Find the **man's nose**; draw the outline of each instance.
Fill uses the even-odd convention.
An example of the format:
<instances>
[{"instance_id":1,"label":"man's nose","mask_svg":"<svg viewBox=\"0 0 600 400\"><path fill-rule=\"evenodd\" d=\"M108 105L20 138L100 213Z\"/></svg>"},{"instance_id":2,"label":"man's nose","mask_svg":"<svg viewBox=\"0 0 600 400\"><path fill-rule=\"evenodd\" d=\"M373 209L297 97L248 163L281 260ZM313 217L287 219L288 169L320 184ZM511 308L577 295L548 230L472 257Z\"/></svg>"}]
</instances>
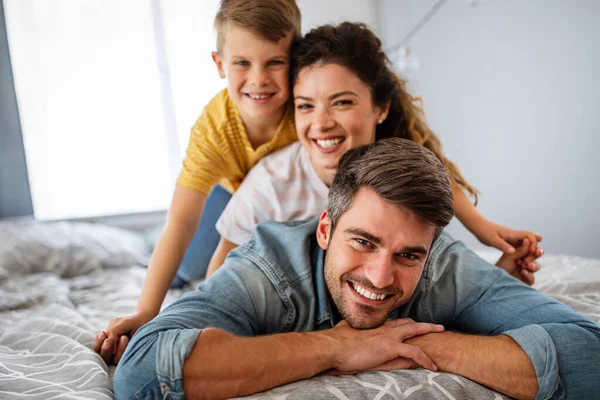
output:
<instances>
[{"instance_id":1,"label":"man's nose","mask_svg":"<svg viewBox=\"0 0 600 400\"><path fill-rule=\"evenodd\" d=\"M394 278L392 260L385 254L380 254L367 265L365 270L367 279L371 282L374 287L381 289L385 288L393 284Z\"/></svg>"},{"instance_id":2,"label":"man's nose","mask_svg":"<svg viewBox=\"0 0 600 400\"><path fill-rule=\"evenodd\" d=\"M326 131L331 128L335 126L335 122L331 115L330 110L323 107L317 107L317 108L314 114L314 119L312 123L314 129L318 131Z\"/></svg>"},{"instance_id":3,"label":"man's nose","mask_svg":"<svg viewBox=\"0 0 600 400\"><path fill-rule=\"evenodd\" d=\"M250 71L249 75L249 80L251 84L257 87L261 87L266 86L269 82L269 74L265 69L260 66L254 66Z\"/></svg>"}]
</instances>

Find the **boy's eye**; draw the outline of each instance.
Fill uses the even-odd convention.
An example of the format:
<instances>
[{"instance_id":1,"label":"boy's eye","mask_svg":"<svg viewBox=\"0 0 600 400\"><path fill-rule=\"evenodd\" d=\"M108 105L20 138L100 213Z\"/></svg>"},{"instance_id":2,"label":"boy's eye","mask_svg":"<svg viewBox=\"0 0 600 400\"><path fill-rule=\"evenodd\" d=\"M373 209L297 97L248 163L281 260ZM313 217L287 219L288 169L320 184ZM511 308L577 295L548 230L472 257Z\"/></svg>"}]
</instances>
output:
<instances>
[{"instance_id":1,"label":"boy's eye","mask_svg":"<svg viewBox=\"0 0 600 400\"><path fill-rule=\"evenodd\" d=\"M285 64L283 60L272 60L268 62L268 65L272 66L276 66L283 65Z\"/></svg>"},{"instance_id":2,"label":"boy's eye","mask_svg":"<svg viewBox=\"0 0 600 400\"><path fill-rule=\"evenodd\" d=\"M241 66L248 66L251 64L247 61L243 60L239 60L234 62L234 65Z\"/></svg>"}]
</instances>

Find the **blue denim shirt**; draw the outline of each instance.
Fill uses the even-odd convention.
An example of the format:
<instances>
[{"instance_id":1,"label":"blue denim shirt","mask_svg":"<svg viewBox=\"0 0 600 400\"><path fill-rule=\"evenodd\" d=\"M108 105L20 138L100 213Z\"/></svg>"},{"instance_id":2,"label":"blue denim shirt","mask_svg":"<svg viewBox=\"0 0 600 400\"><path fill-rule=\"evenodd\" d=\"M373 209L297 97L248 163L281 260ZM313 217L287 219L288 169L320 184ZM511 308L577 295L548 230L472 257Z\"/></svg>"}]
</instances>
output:
<instances>
[{"instance_id":1,"label":"blue denim shirt","mask_svg":"<svg viewBox=\"0 0 600 400\"><path fill-rule=\"evenodd\" d=\"M324 251L317 245L315 233L318 219L287 223L267 222L259 224L250 241L231 253L222 267L209 279L168 307L134 335L115 373L115 394L118 399L183 398L183 365L203 328L216 327L241 336L246 336L295 331L309 331L332 328L336 322L324 278ZM421 278L411 300L391 314L390 318L412 318L417 321L441 323L449 330L486 335L507 334L522 347L534 365L539 384L538 399L586 399L600 393L600 327L563 304L527 286L509 275L503 270L489 264L450 236L442 234L433 245Z\"/></svg>"}]
</instances>

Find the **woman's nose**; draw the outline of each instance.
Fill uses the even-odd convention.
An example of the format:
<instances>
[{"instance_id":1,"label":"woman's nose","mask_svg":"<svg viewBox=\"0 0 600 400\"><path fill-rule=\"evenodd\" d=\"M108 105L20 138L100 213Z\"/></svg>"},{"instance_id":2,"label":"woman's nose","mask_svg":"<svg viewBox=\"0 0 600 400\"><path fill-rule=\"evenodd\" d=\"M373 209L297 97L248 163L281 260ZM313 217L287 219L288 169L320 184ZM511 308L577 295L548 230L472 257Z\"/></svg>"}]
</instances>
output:
<instances>
[{"instance_id":1,"label":"woman's nose","mask_svg":"<svg viewBox=\"0 0 600 400\"><path fill-rule=\"evenodd\" d=\"M312 124L315 129L319 131L325 131L335 126L335 122L330 113L329 110L322 108L317 108L317 109L314 115L314 119Z\"/></svg>"}]
</instances>

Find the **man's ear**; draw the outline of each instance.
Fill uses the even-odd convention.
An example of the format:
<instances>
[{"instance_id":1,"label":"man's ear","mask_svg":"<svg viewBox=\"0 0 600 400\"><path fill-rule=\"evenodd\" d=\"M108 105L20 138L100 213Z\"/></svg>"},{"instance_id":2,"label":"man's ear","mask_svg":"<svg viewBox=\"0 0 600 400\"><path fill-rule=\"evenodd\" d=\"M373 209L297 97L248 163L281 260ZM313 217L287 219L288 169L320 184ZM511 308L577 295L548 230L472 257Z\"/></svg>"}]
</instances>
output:
<instances>
[{"instance_id":1,"label":"man's ear","mask_svg":"<svg viewBox=\"0 0 600 400\"><path fill-rule=\"evenodd\" d=\"M218 52L213 51L211 54L212 58L214 62L217 67L219 74L221 78L222 79L226 78L226 74L224 69L223 66L223 62Z\"/></svg>"},{"instance_id":2,"label":"man's ear","mask_svg":"<svg viewBox=\"0 0 600 400\"><path fill-rule=\"evenodd\" d=\"M328 216L328 211L326 208L321 214L319 222L316 233L319 246L324 250L328 249L331 231L331 222Z\"/></svg>"}]
</instances>

